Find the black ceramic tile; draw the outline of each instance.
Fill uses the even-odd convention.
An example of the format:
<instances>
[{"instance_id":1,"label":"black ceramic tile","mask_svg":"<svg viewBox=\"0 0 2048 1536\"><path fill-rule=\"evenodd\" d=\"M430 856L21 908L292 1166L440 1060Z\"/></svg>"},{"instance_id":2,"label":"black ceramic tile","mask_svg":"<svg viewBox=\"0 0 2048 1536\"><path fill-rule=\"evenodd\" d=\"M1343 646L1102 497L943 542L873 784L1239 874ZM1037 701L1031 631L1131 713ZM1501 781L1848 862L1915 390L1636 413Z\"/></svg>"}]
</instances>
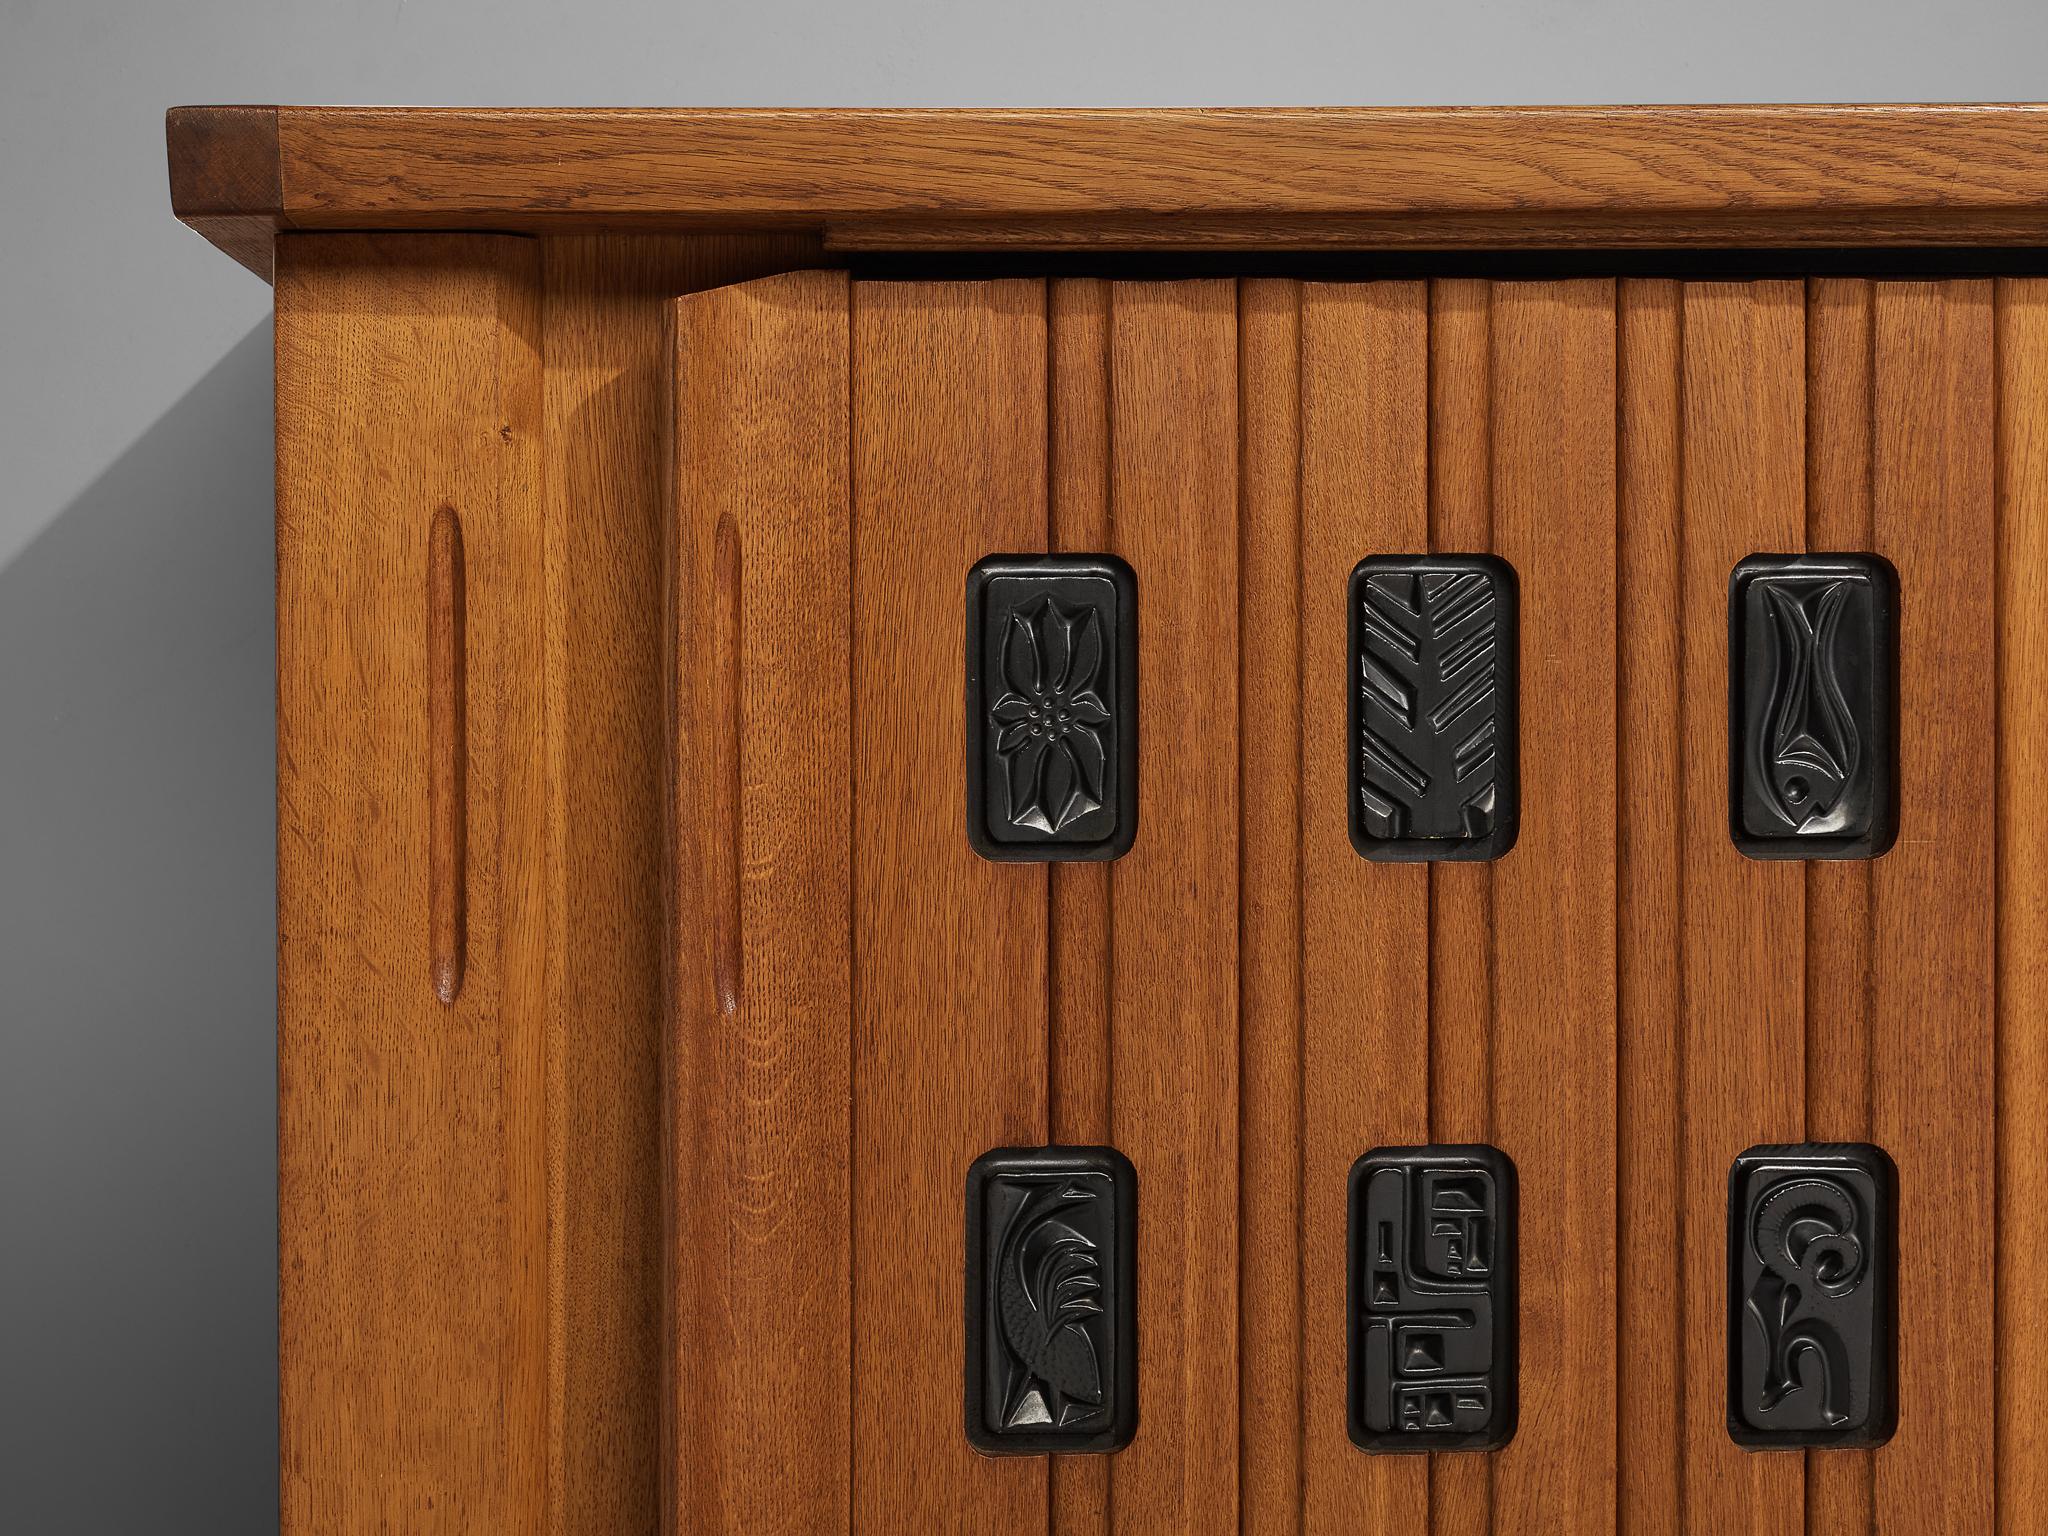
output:
<instances>
[{"instance_id":1,"label":"black ceramic tile","mask_svg":"<svg viewBox=\"0 0 2048 1536\"><path fill-rule=\"evenodd\" d=\"M1736 565L1730 586L1730 740L1731 832L1739 848L1753 858L1870 858L1887 851L1895 837L1897 582L1889 562L1870 554L1754 555Z\"/></svg>"},{"instance_id":2,"label":"black ceramic tile","mask_svg":"<svg viewBox=\"0 0 2048 1536\"><path fill-rule=\"evenodd\" d=\"M993 1455L1116 1451L1129 1443L1137 1427L1136 1177L1130 1161L1110 1147L999 1148L980 1157L967 1174L965 1434L975 1449Z\"/></svg>"},{"instance_id":3,"label":"black ceramic tile","mask_svg":"<svg viewBox=\"0 0 2048 1536\"><path fill-rule=\"evenodd\" d=\"M1003 861L1098 860L1120 857L1136 836L1137 655L1135 580L1127 564L1110 556L992 556L974 566L967 583L967 835L982 856Z\"/></svg>"},{"instance_id":4,"label":"black ceramic tile","mask_svg":"<svg viewBox=\"0 0 2048 1536\"><path fill-rule=\"evenodd\" d=\"M1349 1430L1353 1442L1369 1451L1491 1450L1508 1443L1516 1427L1517 1191L1514 1165L1502 1151L1481 1144L1374 1149L1352 1166L1349 1188Z\"/></svg>"},{"instance_id":5,"label":"black ceramic tile","mask_svg":"<svg viewBox=\"0 0 2048 1536\"><path fill-rule=\"evenodd\" d=\"M1485 555L1372 556L1355 567L1350 580L1350 830L1355 849L1370 860L1488 860L1512 848L1518 831L1517 590L1513 571L1504 561Z\"/></svg>"},{"instance_id":6,"label":"black ceramic tile","mask_svg":"<svg viewBox=\"0 0 2048 1536\"><path fill-rule=\"evenodd\" d=\"M1879 1445L1893 1429L1895 1172L1888 1156L1865 1143L1754 1146L1734 1160L1729 1187L1729 1288L1728 1425L1736 1442L1757 1449Z\"/></svg>"}]
</instances>

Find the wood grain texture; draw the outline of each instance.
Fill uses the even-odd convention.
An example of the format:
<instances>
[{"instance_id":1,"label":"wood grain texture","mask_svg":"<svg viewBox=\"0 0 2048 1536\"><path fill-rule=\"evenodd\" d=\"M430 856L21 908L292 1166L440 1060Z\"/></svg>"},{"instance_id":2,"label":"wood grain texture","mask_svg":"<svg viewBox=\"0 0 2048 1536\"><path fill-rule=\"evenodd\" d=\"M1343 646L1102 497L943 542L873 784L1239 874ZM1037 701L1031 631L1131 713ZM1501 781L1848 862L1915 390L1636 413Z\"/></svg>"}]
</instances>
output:
<instances>
[{"instance_id":1,"label":"wood grain texture","mask_svg":"<svg viewBox=\"0 0 2048 1536\"><path fill-rule=\"evenodd\" d=\"M1430 1140L1442 1143L1493 1143L1494 907L1495 876L1492 864L1444 862L1430 866L1429 1046ZM1429 288L1429 551L1442 553L1486 553L1494 550L1492 283L1474 279L1433 280ZM1485 1536L1491 1525L1494 1457L1439 1452L1429 1467L1432 1536Z\"/></svg>"},{"instance_id":2,"label":"wood grain texture","mask_svg":"<svg viewBox=\"0 0 2048 1536\"><path fill-rule=\"evenodd\" d=\"M2048 231L2048 108L1890 105L1040 111L178 108L169 115L174 209L206 234L254 253L266 229L298 227L682 228L828 228L840 246L1267 245L1756 244L2025 243ZM221 163L275 169L275 202L247 174L213 175ZM232 140L202 145L200 124L237 123Z\"/></svg>"},{"instance_id":3,"label":"wood grain texture","mask_svg":"<svg viewBox=\"0 0 2048 1536\"><path fill-rule=\"evenodd\" d=\"M2048 1474L2048 1374L2036 1361L2048 1057L2036 1038L2048 912L2030 803L2047 698L2037 584L2048 438L2033 404L2048 353L2043 284L1798 283L864 284L813 274L701 298L669 340L674 294L819 260L814 234L288 237L279 289L282 1365L286 1530L613 1531L729 1529L1714 1532L2028 1531ZM974 1154L1049 1139L1122 1144L1140 1166L1144 1377L1139 1440L1118 1458L984 1461L959 1438L959 1187ZM1146 758L1138 848L1115 866L989 866L966 851L958 774L960 581L983 553L1113 549L1139 567ZM1372 866L1344 836L1345 575L1362 554L1496 548L1523 582L1524 842L1492 868ZM1366 1147L1458 1138L1504 1145L1524 1180L1522 1432L1499 1457L1364 1457L1344 1439L1344 1174ZM1749 552L1873 546L1900 565L1906 613L1902 839L1876 864L1758 865L1727 842L1726 580ZM1743 1454L1724 1429L1726 1167L1746 1144L1869 1135L1899 1158L1904 1194L1900 1435L1879 1453ZM469 906L462 986L436 1000L437 877L461 839ZM433 788L458 722L469 750L462 796ZM672 526L679 560L671 637L658 556ZM673 1053L663 1067L662 967L678 982ZM661 486L665 434L696 468ZM671 746L676 850L661 833Z\"/></svg>"},{"instance_id":4,"label":"wood grain texture","mask_svg":"<svg viewBox=\"0 0 2048 1536\"><path fill-rule=\"evenodd\" d=\"M1111 300L1111 401L1115 552L1130 563L1138 584L1140 705L1153 746L1139 757L1139 839L1113 874L1113 1132L1139 1174L1140 1430L1112 1468L1114 1528L1124 1536L1233 1531L1238 1515L1239 750L1238 569L1238 334L1234 283L1119 283Z\"/></svg>"},{"instance_id":5,"label":"wood grain texture","mask_svg":"<svg viewBox=\"0 0 2048 1536\"><path fill-rule=\"evenodd\" d=\"M278 129L286 207L310 212L552 208L649 213L679 205L730 216L812 209L843 216L895 212L1298 212L1553 209L1794 210L1822 201L1839 208L2029 208L2048 194L2042 107L1905 106L1401 108L1047 111L282 108Z\"/></svg>"},{"instance_id":6,"label":"wood grain texture","mask_svg":"<svg viewBox=\"0 0 2048 1536\"><path fill-rule=\"evenodd\" d=\"M277 128L278 108L263 105L172 108L166 115L166 144L172 205L178 217L227 254L266 280L273 279L273 234L285 225Z\"/></svg>"},{"instance_id":7,"label":"wood grain texture","mask_svg":"<svg viewBox=\"0 0 2048 1536\"><path fill-rule=\"evenodd\" d=\"M1242 778L1240 1056L1240 1529L1248 1536L1296 1536L1300 1530L1303 1431L1301 1109L1302 829L1300 395L1301 286L1287 280L1250 280L1239 291L1241 433L1239 746Z\"/></svg>"},{"instance_id":8,"label":"wood grain texture","mask_svg":"<svg viewBox=\"0 0 2048 1536\"><path fill-rule=\"evenodd\" d=\"M1682 764L1681 725L1681 287L1670 280L1629 280L1617 290L1617 491L1616 544L1617 704L1616 803L1626 809L1617 827L1617 1233L1616 1530L1628 1536L1678 1536L1681 1520L1685 1325L1680 1288L1683 1092L1680 1068Z\"/></svg>"},{"instance_id":9,"label":"wood grain texture","mask_svg":"<svg viewBox=\"0 0 2048 1536\"><path fill-rule=\"evenodd\" d=\"M1875 863L1863 860L1813 861L1806 866L1806 1136L1815 1141L1867 1141L1871 1139L1872 891ZM1872 309L1873 285L1861 280L1813 279L1807 284L1807 548L1816 552L1872 550ZM1867 1450L1831 1450L1806 1454L1808 1536L1872 1531L1874 1456Z\"/></svg>"},{"instance_id":10,"label":"wood grain texture","mask_svg":"<svg viewBox=\"0 0 2048 1536\"><path fill-rule=\"evenodd\" d=\"M959 616L969 567L986 553L1041 549L1047 536L1046 299L1042 283L855 284L853 312L853 768L855 825L853 1526L858 1531L1045 1530L1047 1470L1036 1458L981 1458L963 1438L962 1192L969 1163L991 1147L1040 1145L1047 1139L1047 880L1044 865L986 863L968 845L960 752L965 730ZM1117 1136L1139 1167L1143 1222L1169 1225L1170 1204L1144 1140ZM1144 1434L1162 1426L1148 1392Z\"/></svg>"},{"instance_id":11,"label":"wood grain texture","mask_svg":"<svg viewBox=\"0 0 2048 1536\"><path fill-rule=\"evenodd\" d=\"M1499 1455L1494 1480L1494 1529L1502 1533L1612 1530L1616 1473L1612 1427L1583 1407L1615 1400L1615 840L1612 787L1615 761L1615 293L1611 281L1504 284L1494 298L1494 535L1496 550L1516 569L1520 591L1522 822L1519 843L1495 868L1495 1127L1498 1144L1515 1162L1527 1221L1521 1223L1520 1399L1522 1416L1515 1439Z\"/></svg>"},{"instance_id":12,"label":"wood grain texture","mask_svg":"<svg viewBox=\"0 0 2048 1536\"><path fill-rule=\"evenodd\" d=\"M1112 1011L1111 894L1115 866L1100 861L1049 864L1050 914L1048 1061L1051 1141L1066 1145L1103 1145L1111 1142L1111 1045ZM1050 549L1072 553L1098 553L1113 548L1110 434L1110 284L1098 279L1073 279L1046 284L1049 405ZM1100 1456L1066 1456L1049 1459L1052 1536L1109 1536L1110 1460Z\"/></svg>"},{"instance_id":13,"label":"wood grain texture","mask_svg":"<svg viewBox=\"0 0 2048 1536\"><path fill-rule=\"evenodd\" d=\"M1875 1460L1878 1529L1949 1533L1985 1531L1993 1516L1995 1376L2002 1352L1990 1331L1995 1315L1995 835L1957 835L1963 824L1993 830L1997 800L1996 582L1989 556L1996 548L1993 315L1990 283L1879 284L1875 299L1875 526L1877 550L1893 562L1900 578L1900 832L1897 846L1875 866L1875 1139L1893 1156L1899 1174L1899 1428Z\"/></svg>"},{"instance_id":14,"label":"wood grain texture","mask_svg":"<svg viewBox=\"0 0 2048 1536\"><path fill-rule=\"evenodd\" d=\"M676 509L666 490L673 425L673 302L681 294L807 263L815 249L800 237L682 237L604 235L544 240L548 617L549 769L555 811L550 849L551 1145L555 1148L549 1247L553 1408L551 1479L562 1536L653 1532L670 1491L661 1473L668 1307L664 1223L665 966L671 941L662 919L672 879L665 784L675 725L670 694L664 566Z\"/></svg>"},{"instance_id":15,"label":"wood grain texture","mask_svg":"<svg viewBox=\"0 0 2048 1536\"><path fill-rule=\"evenodd\" d=\"M1996 1322L2001 1351L1996 1389L1997 1533L2018 1536L2035 1528L2048 1496L2048 1266L2048 1067L2048 895L2048 822L2039 813L2038 786L2048 781L2048 488L2048 414L2042 403L2048 380L2048 280L2001 280L1996 291L1999 670L1999 786L1997 866L1997 1241Z\"/></svg>"},{"instance_id":16,"label":"wood grain texture","mask_svg":"<svg viewBox=\"0 0 2048 1536\"><path fill-rule=\"evenodd\" d=\"M1349 662L1345 587L1352 567L1366 554L1423 551L1428 541L1428 297L1421 282L1304 286L1302 304L1302 644L1303 1122L1304 1532L1428 1536L1430 1463L1423 1457L1362 1455L1347 1439L1345 1286L1348 1174L1355 1159L1374 1146L1422 1145L1429 1137L1429 872L1426 866L1368 863L1350 845L1346 813L1349 779L1346 714Z\"/></svg>"},{"instance_id":17,"label":"wood grain texture","mask_svg":"<svg viewBox=\"0 0 2048 1536\"><path fill-rule=\"evenodd\" d=\"M1805 533L1804 294L1797 283L1687 284L1682 297L1683 534L1680 609L1682 879L1680 1076L1684 1121L1680 1291L1687 1334L1681 1384L1686 1443L1680 1484L1686 1531L1790 1536L1803 1528L1803 1458L1745 1453L1728 1437L1725 1392L1728 1326L1726 1207L1728 1172L1735 1156L1753 1143L1801 1141L1804 1127L1804 877L1797 864L1752 862L1736 850L1729 835L1727 602L1730 571L1749 553L1800 549Z\"/></svg>"},{"instance_id":18,"label":"wood grain texture","mask_svg":"<svg viewBox=\"0 0 2048 1536\"><path fill-rule=\"evenodd\" d=\"M544 1112L547 799L539 742L545 739L539 262L534 243L509 237L352 237L281 241L277 332L279 648L279 1123L281 1526L288 1533L545 1531L548 1519L547 1125ZM430 981L429 543L440 507L461 515L467 568L468 966L460 996L444 1005Z\"/></svg>"},{"instance_id":19,"label":"wood grain texture","mask_svg":"<svg viewBox=\"0 0 2048 1536\"><path fill-rule=\"evenodd\" d=\"M846 1524L852 1284L849 1170L851 919L849 740L848 282L842 274L796 274L682 299L676 309L675 501L676 892L675 1031L670 1233L674 1302L674 1528L696 1531L814 1531Z\"/></svg>"}]
</instances>

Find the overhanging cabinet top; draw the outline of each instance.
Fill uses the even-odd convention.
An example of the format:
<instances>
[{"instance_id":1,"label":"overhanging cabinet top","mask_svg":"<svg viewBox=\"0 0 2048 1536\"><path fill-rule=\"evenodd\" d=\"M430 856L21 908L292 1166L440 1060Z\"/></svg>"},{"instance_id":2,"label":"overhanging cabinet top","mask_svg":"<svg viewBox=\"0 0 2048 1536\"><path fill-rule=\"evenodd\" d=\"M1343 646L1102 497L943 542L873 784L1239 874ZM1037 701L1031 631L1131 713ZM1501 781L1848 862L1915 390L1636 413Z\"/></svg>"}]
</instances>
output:
<instances>
[{"instance_id":1,"label":"overhanging cabinet top","mask_svg":"<svg viewBox=\"0 0 2048 1536\"><path fill-rule=\"evenodd\" d=\"M2016 245L2048 240L2048 105L1935 105L1001 111L182 107L167 117L172 196L177 215L254 270L269 274L271 234L292 229L479 229L525 232L601 229L810 230L835 249L1307 248L1569 246Z\"/></svg>"}]
</instances>

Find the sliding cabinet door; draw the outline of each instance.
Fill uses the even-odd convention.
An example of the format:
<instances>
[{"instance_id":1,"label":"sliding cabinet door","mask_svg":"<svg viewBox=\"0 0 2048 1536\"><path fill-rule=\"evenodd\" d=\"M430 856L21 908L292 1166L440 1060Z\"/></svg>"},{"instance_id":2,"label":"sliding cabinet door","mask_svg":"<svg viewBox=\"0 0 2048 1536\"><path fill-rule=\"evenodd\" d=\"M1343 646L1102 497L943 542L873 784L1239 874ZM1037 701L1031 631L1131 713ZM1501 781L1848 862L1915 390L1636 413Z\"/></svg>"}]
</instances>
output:
<instances>
[{"instance_id":1,"label":"sliding cabinet door","mask_svg":"<svg viewBox=\"0 0 2048 1536\"><path fill-rule=\"evenodd\" d=\"M673 456L673 1031L669 1070L671 1500L678 1530L1117 1533L1978 1531L2044 1477L2030 1421L2048 1399L2037 1334L2048 1054L2032 1043L2047 920L2033 788L2048 697L2036 575L2048 473L2048 300L2033 282L867 282L811 271L678 301ZM1512 1158L1519 1184L1519 1426L1498 1452L1366 1455L1347 1436L1347 1175L1368 1148L1486 1142ZM1114 1146L1136 1169L1137 1432L1113 1455L981 1456L963 1432L967 1170L993 1147ZM1753 1143L1874 1140L1899 1169L1898 1431L1878 1451L1747 1452L1727 1432L1729 1166ZM1900 837L1877 861L1754 861L1729 837L1728 581L1749 554L1875 551L1900 577ZM1353 851L1349 573L1368 554L1493 554L1519 588L1519 839L1495 862L1373 863ZM984 557L1113 555L1136 580L1136 842L1113 862L989 862L969 842L967 581Z\"/></svg>"}]
</instances>

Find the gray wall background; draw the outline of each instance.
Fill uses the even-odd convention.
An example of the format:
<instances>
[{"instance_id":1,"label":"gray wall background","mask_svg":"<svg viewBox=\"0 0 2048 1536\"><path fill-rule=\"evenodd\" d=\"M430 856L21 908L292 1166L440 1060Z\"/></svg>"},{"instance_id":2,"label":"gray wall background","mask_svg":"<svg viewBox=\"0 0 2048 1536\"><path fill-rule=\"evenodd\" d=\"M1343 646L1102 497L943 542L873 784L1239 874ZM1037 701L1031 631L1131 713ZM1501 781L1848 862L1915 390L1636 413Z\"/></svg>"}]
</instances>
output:
<instances>
[{"instance_id":1,"label":"gray wall background","mask_svg":"<svg viewBox=\"0 0 2048 1536\"><path fill-rule=\"evenodd\" d=\"M2036 99L2048 95L2048 9L2031 0L1730 0L1684 7L1647 0L1005 0L48 0L0 0L0 1528L19 1533L258 1532L275 1528L274 793L269 290L172 221L165 193L161 114L172 103L263 102L551 105L1221 105Z\"/></svg>"}]
</instances>

